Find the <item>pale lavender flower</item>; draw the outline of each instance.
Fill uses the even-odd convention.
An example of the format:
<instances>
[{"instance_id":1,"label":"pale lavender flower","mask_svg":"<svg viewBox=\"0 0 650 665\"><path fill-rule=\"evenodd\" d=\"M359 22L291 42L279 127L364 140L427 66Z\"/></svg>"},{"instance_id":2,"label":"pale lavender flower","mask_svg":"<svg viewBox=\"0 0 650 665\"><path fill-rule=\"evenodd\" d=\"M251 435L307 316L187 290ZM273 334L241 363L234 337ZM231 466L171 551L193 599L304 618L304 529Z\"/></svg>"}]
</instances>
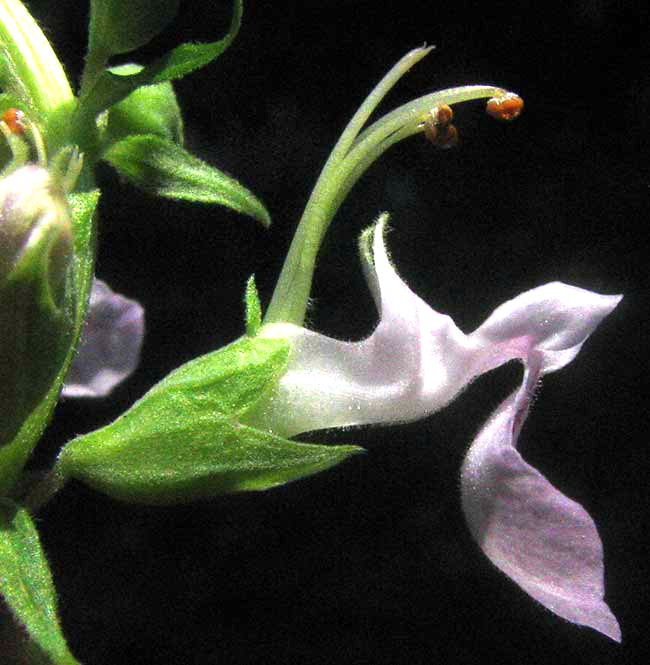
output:
<instances>
[{"instance_id":1,"label":"pale lavender flower","mask_svg":"<svg viewBox=\"0 0 650 665\"><path fill-rule=\"evenodd\" d=\"M78 350L67 375L62 394L67 397L102 397L107 395L133 372L138 364L144 332L144 310L140 304L112 291L102 280L95 279L92 287L87 316Z\"/></svg>"},{"instance_id":2,"label":"pale lavender flower","mask_svg":"<svg viewBox=\"0 0 650 665\"><path fill-rule=\"evenodd\" d=\"M466 335L458 329L450 317L434 311L407 287L390 263L383 241L385 215L361 237L362 264L380 313L380 323L368 338L359 342L343 342L291 324L274 324L261 329L264 336L287 338L292 343L288 369L272 394L249 414L245 421L283 436L332 427L417 420L445 406L474 378L515 358L523 361L526 368L523 386L499 408L473 444L462 471L463 504L470 529L489 558L540 603L566 619L595 628L620 641L618 625L603 601L602 547L592 520L580 506L563 496L520 458L514 447L535 384L542 374L560 369L575 357L585 340L620 300L620 296L605 296L558 282L547 284L524 293L500 306L475 332Z\"/></svg>"},{"instance_id":3,"label":"pale lavender flower","mask_svg":"<svg viewBox=\"0 0 650 665\"><path fill-rule=\"evenodd\" d=\"M461 474L462 503L470 531L490 560L532 597L554 613L572 622L594 628L616 641L621 641L621 632L617 621L604 600L604 578L603 549L594 521L581 505L562 494L538 471L523 460L516 449L517 437L526 417L534 390L542 374L558 367L545 367L545 351L530 346L522 386L500 405L474 440L466 457ZM586 297L581 313L592 319L594 303Z\"/></svg>"}]
</instances>

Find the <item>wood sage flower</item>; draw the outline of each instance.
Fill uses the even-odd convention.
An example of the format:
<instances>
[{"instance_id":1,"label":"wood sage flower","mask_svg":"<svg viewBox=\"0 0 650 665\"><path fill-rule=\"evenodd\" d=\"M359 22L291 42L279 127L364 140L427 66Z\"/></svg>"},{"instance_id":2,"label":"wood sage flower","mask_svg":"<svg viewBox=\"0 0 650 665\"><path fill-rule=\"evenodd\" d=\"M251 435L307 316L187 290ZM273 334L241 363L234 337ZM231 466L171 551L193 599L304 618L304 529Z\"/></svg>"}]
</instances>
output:
<instances>
[{"instance_id":1,"label":"wood sage flower","mask_svg":"<svg viewBox=\"0 0 650 665\"><path fill-rule=\"evenodd\" d=\"M524 462L515 449L516 439L528 409L533 389L543 374L558 370L571 361L603 318L615 308L621 297L601 295L556 281L525 292L497 308L479 328L468 335L459 330L450 317L433 310L408 288L390 263L383 240L386 215L362 235L360 245L363 266L381 317L375 330L367 339L357 342L340 341L292 324L274 324L262 327L261 335L289 339L291 346L288 369L268 398L247 415L247 422L285 437L307 431L342 426L410 421L422 418L445 406L474 378L511 360L520 359L525 366L523 385L497 409L471 446L462 470L462 494L464 511L471 532L489 558L531 596L564 619L595 628L615 640L621 640L619 626L603 600L603 549L593 522L581 506L559 493L541 474Z\"/></svg>"}]
</instances>

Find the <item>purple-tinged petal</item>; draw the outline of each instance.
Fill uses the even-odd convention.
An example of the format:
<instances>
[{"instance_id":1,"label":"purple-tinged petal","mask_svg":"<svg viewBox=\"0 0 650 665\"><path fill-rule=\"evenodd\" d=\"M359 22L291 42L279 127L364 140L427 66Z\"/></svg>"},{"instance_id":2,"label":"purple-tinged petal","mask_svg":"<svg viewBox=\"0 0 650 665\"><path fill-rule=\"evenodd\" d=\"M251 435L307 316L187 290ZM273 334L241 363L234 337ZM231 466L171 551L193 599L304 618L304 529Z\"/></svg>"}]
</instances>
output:
<instances>
[{"instance_id":1,"label":"purple-tinged petal","mask_svg":"<svg viewBox=\"0 0 650 665\"><path fill-rule=\"evenodd\" d=\"M616 307L622 296L603 295L559 282L553 282L530 290L499 306L470 337L481 347L492 350L493 355L497 350L497 364L502 364L504 355L525 359L529 350L533 348L544 351L542 373L547 373L559 369L570 362L576 356L585 340L605 317Z\"/></svg>"},{"instance_id":2,"label":"purple-tinged petal","mask_svg":"<svg viewBox=\"0 0 650 665\"><path fill-rule=\"evenodd\" d=\"M603 548L594 522L582 506L561 493L542 475L522 459L516 449L517 437L528 410L533 390L539 378L543 362L541 353L531 358L522 387L501 404L475 439L464 462L461 479L463 509L471 532L488 558L532 597L554 613L574 623L592 627L616 641L621 641L621 632L617 621L604 601L604 581Z\"/></svg>"},{"instance_id":3,"label":"purple-tinged petal","mask_svg":"<svg viewBox=\"0 0 650 665\"><path fill-rule=\"evenodd\" d=\"M362 235L360 246L363 268L380 313L380 320L375 330L367 339L357 342L344 342L289 324L276 324L262 329L263 336L288 338L292 347L288 369L273 393L246 415L246 423L285 436L292 436L307 431L352 425L405 422L419 419L445 406L475 377L515 358L526 359L533 348L543 351L543 373L559 369L576 355L585 339L619 301L619 296L604 296L561 283L551 283L522 294L498 307L482 326L469 336L460 331L450 317L432 309L407 287L390 262L384 243L386 215L382 215L376 224Z\"/></svg>"},{"instance_id":4,"label":"purple-tinged petal","mask_svg":"<svg viewBox=\"0 0 650 665\"><path fill-rule=\"evenodd\" d=\"M263 328L262 335L289 339L292 347L287 371L272 394L246 415L246 423L285 436L293 436L302 432L343 426L412 421L426 416L445 406L475 377L515 358L525 359L533 348L543 351L543 373L558 369L574 357L585 339L618 302L619 296L604 296L560 283L548 284L525 293L501 305L473 334L465 335L448 316L434 310L409 289L391 265L384 243L384 231L386 216L382 215L377 223L363 234L360 243L363 268L380 313L380 320L375 330L367 339L357 342L340 341L290 324L277 324Z\"/></svg>"},{"instance_id":5,"label":"purple-tinged petal","mask_svg":"<svg viewBox=\"0 0 650 665\"><path fill-rule=\"evenodd\" d=\"M134 371L138 364L144 332L144 310L140 304L112 291L102 280L94 279L85 325L77 354L72 363L61 394L68 397L102 397L107 395Z\"/></svg>"}]
</instances>

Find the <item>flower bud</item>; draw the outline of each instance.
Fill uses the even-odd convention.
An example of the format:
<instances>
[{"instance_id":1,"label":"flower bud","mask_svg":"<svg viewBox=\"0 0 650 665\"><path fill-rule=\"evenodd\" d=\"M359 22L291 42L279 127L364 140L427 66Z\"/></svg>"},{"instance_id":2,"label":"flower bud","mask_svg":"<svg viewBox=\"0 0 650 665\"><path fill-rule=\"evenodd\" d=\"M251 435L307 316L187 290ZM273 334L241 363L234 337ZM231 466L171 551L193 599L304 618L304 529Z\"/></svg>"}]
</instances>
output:
<instances>
[{"instance_id":1,"label":"flower bud","mask_svg":"<svg viewBox=\"0 0 650 665\"><path fill-rule=\"evenodd\" d=\"M0 181L0 445L8 443L18 431L23 422L49 390L65 359L71 339L73 324L73 290L70 285L73 254L70 212L62 188L47 170L39 166L29 165L19 169Z\"/></svg>"}]
</instances>

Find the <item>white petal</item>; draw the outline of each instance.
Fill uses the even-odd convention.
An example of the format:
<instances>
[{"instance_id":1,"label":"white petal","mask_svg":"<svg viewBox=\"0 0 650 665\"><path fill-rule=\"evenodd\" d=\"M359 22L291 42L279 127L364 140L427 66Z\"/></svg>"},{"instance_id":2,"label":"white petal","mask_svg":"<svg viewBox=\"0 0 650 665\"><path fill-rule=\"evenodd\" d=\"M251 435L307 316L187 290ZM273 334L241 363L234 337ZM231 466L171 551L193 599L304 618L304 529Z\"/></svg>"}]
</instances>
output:
<instances>
[{"instance_id":1,"label":"white petal","mask_svg":"<svg viewBox=\"0 0 650 665\"><path fill-rule=\"evenodd\" d=\"M568 498L551 485L545 477L524 461L516 450L517 436L529 407L531 395L540 374L543 359L538 356L531 369L527 370L524 385L501 404L473 442L462 469L461 482L463 508L471 532L488 558L532 597L554 613L574 623L590 626L617 641L622 639L617 621L604 601L604 585L603 548L593 520L581 505Z\"/></svg>"},{"instance_id":2,"label":"white petal","mask_svg":"<svg viewBox=\"0 0 650 665\"><path fill-rule=\"evenodd\" d=\"M492 314L471 336L480 346L496 349L513 357L525 358L529 349L534 348L544 350L544 373L559 369L573 359L586 339L604 318L616 307L622 296L603 295L559 282L553 282L528 291L501 305Z\"/></svg>"},{"instance_id":3,"label":"white petal","mask_svg":"<svg viewBox=\"0 0 650 665\"><path fill-rule=\"evenodd\" d=\"M391 265L384 244L385 215L374 227L363 234L361 241L362 264L380 312L380 322L370 337L359 342L343 342L296 326L283 324L267 327L261 334L287 338L293 343L288 370L271 396L246 417L246 423L286 436L319 429L365 424L402 422L419 419L445 406L475 377L514 358L527 358L533 348L543 350L543 373L560 368L575 356L584 340L621 299L617 296L604 296L561 283L548 284L529 291L498 307L483 325L469 336L458 329L451 318L432 309L408 288Z\"/></svg>"},{"instance_id":4,"label":"white petal","mask_svg":"<svg viewBox=\"0 0 650 665\"><path fill-rule=\"evenodd\" d=\"M363 424L397 422L417 419L445 406L472 377L473 346L449 317L434 311L411 291L396 273L388 258L383 240L383 220L373 230L373 258L362 252L366 272L380 308L381 320L371 336L361 342L344 342L295 326L283 325L268 327L263 334L288 338L292 343L289 368L274 394L259 411L247 415L246 422L286 436L319 429Z\"/></svg>"},{"instance_id":5,"label":"white petal","mask_svg":"<svg viewBox=\"0 0 650 665\"><path fill-rule=\"evenodd\" d=\"M135 369L138 363L144 332L144 311L140 304L113 292L102 280L94 279L86 321L77 353L72 363L61 394L68 397L102 397L110 393L116 385L127 378Z\"/></svg>"}]
</instances>

